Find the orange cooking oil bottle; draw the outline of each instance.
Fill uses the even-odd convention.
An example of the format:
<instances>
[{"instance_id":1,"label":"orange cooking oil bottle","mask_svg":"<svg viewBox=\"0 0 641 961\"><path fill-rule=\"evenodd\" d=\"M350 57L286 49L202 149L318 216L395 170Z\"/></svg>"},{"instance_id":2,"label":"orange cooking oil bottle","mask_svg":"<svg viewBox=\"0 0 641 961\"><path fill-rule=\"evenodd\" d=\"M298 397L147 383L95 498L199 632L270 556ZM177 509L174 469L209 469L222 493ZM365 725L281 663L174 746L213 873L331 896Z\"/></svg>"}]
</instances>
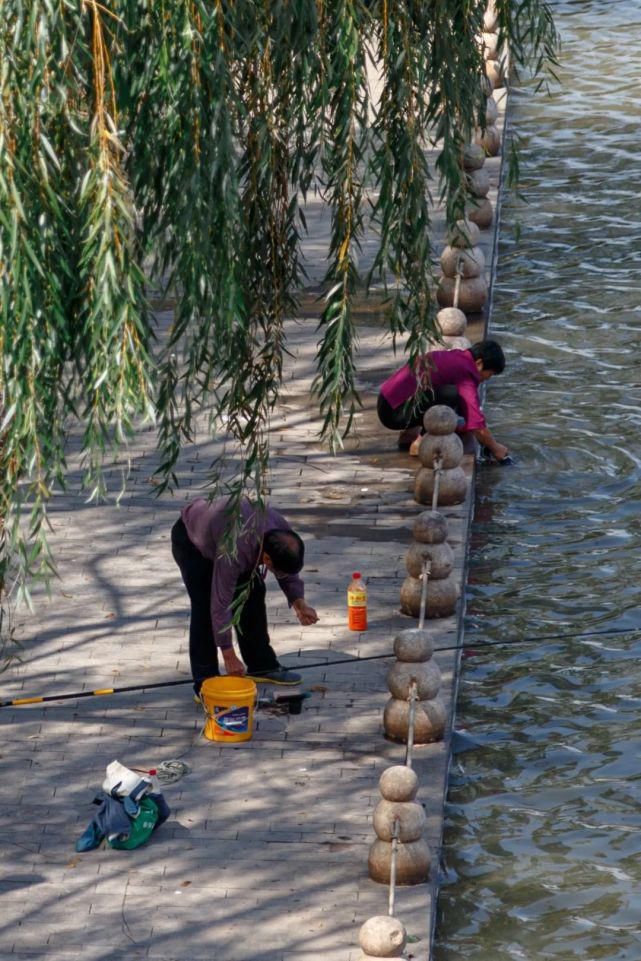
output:
<instances>
[{"instance_id":1,"label":"orange cooking oil bottle","mask_svg":"<svg viewBox=\"0 0 641 961\"><path fill-rule=\"evenodd\" d=\"M367 631L367 589L359 572L355 572L352 576L352 579L348 586L347 593L348 615L348 628L353 631Z\"/></svg>"}]
</instances>

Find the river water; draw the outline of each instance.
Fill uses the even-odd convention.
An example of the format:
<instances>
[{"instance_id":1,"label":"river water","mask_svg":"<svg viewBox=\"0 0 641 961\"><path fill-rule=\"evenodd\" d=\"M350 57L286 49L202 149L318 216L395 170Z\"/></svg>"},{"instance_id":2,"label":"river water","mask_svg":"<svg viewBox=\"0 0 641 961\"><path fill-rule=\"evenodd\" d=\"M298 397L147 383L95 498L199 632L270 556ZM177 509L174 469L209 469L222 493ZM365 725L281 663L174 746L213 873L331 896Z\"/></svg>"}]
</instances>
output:
<instances>
[{"instance_id":1,"label":"river water","mask_svg":"<svg viewBox=\"0 0 641 961\"><path fill-rule=\"evenodd\" d=\"M449 793L434 961L542 961L639 961L641 957L641 508L641 371L637 355L641 320L641 0L568 0L551 4L563 42L560 84L547 96L525 87L511 95L511 124L522 137L522 186L528 205L504 202L491 333L506 347L508 370L490 383L486 403L491 428L518 454L517 467L480 469L470 555L465 641L475 648L462 662ZM524 644L483 650L483 643L543 637Z\"/></svg>"}]
</instances>

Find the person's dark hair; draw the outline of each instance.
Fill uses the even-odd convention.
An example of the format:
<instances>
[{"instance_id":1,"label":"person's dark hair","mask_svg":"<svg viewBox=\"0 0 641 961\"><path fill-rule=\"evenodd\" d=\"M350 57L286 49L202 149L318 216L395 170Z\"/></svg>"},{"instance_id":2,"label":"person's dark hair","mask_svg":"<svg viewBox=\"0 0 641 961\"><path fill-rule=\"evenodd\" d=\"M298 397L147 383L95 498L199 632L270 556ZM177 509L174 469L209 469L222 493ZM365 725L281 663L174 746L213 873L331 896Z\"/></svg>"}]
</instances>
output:
<instances>
[{"instance_id":1,"label":"person's dark hair","mask_svg":"<svg viewBox=\"0 0 641 961\"><path fill-rule=\"evenodd\" d=\"M505 357L502 349L499 343L493 340L485 340L472 345L471 352L475 360L481 358L484 370L491 370L494 374L498 374L502 373L505 367Z\"/></svg>"},{"instance_id":2,"label":"person's dark hair","mask_svg":"<svg viewBox=\"0 0 641 961\"><path fill-rule=\"evenodd\" d=\"M300 536L293 531L286 529L273 529L265 533L263 540L263 548L270 558L275 569L284 574L296 574L302 569L304 562L304 544Z\"/></svg>"}]
</instances>

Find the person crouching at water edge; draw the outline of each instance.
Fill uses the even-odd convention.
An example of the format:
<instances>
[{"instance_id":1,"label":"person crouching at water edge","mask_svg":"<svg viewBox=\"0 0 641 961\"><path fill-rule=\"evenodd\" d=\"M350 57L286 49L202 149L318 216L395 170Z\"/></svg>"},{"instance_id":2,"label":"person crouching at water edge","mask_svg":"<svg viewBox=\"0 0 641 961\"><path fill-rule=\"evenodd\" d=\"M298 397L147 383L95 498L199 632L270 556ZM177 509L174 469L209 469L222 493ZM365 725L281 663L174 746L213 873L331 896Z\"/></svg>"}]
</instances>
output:
<instances>
[{"instance_id":1,"label":"person crouching at water edge","mask_svg":"<svg viewBox=\"0 0 641 961\"><path fill-rule=\"evenodd\" d=\"M390 430L400 431L399 446L409 448L412 455L417 455L424 414L432 406L443 404L453 408L459 416L460 423L457 429L461 432L471 431L477 440L499 463L509 457L509 449L495 439L487 426L480 405L478 390L480 384L505 369L505 358L501 346L494 340L486 340L473 345L470 349L434 350L420 357L413 366L406 364L384 382L380 389L377 410L380 422Z\"/></svg>"},{"instance_id":2,"label":"person crouching at water edge","mask_svg":"<svg viewBox=\"0 0 641 961\"><path fill-rule=\"evenodd\" d=\"M191 602L189 653L195 693L199 693L203 680L220 674L217 652L220 648L226 674L245 675L259 682L289 685L300 684L300 675L285 669L279 663L270 641L265 600L267 572L272 571L300 623L308 626L318 621L318 613L304 600L304 585L299 575L304 563L304 543L280 513L268 505L258 509L245 497L240 503L240 523L234 545L230 546L225 536L230 524L229 499L223 498L210 502L200 497L186 506L171 531L172 553L180 571ZM242 661L234 651L231 625L234 611L242 604L235 628Z\"/></svg>"}]
</instances>

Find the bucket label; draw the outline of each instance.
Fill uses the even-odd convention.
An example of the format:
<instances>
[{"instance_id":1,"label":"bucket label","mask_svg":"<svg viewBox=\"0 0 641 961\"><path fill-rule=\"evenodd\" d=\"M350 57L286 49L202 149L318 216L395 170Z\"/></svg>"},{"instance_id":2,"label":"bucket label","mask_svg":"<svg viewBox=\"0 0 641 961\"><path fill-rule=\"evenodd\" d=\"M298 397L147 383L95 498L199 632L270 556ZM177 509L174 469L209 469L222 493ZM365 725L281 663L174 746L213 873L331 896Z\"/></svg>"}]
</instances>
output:
<instances>
[{"instance_id":1,"label":"bucket label","mask_svg":"<svg viewBox=\"0 0 641 961\"><path fill-rule=\"evenodd\" d=\"M214 708L214 718L215 722L222 730L231 734L241 734L246 733L249 729L249 708L232 706L231 708L216 706Z\"/></svg>"}]
</instances>

